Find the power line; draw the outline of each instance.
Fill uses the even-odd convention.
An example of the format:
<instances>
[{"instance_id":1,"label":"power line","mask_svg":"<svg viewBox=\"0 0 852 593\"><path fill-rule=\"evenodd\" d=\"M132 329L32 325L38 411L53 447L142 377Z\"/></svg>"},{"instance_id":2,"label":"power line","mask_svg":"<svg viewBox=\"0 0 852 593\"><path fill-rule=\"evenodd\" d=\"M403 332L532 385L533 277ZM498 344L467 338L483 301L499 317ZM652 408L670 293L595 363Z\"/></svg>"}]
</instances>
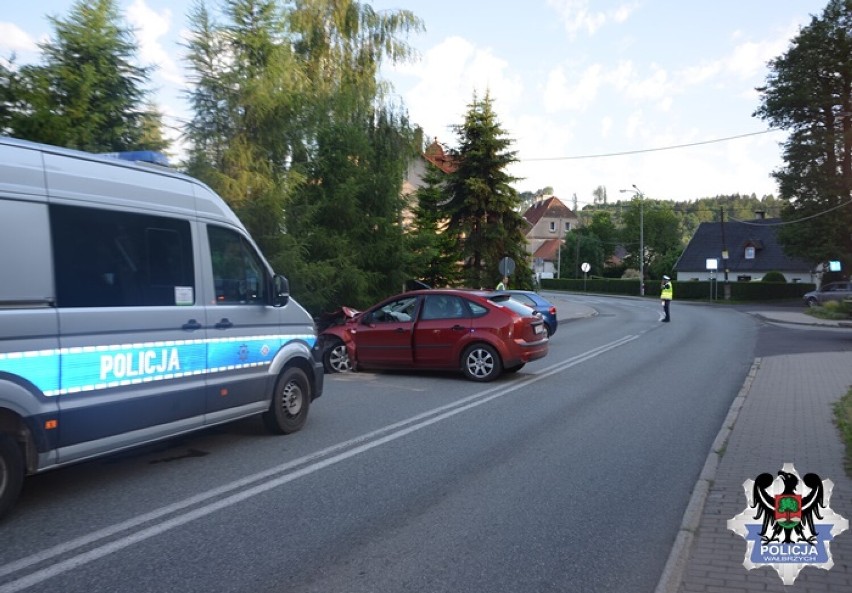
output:
<instances>
[{"instance_id":1,"label":"power line","mask_svg":"<svg viewBox=\"0 0 852 593\"><path fill-rule=\"evenodd\" d=\"M543 157L523 159L518 159L523 162L542 161L577 160L623 156L654 152L679 149L724 142L781 131L770 129L762 131L749 133L726 137L691 143L627 151L586 155L563 156L557 157Z\"/></svg>"},{"instance_id":2,"label":"power line","mask_svg":"<svg viewBox=\"0 0 852 593\"><path fill-rule=\"evenodd\" d=\"M852 204L852 199L846 202L809 216L799 219L788 221L784 221L776 223L770 223L762 224L758 222L740 220L732 218L729 218L729 220L738 222L744 224L758 226L782 226L804 222L827 214L851 204Z\"/></svg>"}]
</instances>

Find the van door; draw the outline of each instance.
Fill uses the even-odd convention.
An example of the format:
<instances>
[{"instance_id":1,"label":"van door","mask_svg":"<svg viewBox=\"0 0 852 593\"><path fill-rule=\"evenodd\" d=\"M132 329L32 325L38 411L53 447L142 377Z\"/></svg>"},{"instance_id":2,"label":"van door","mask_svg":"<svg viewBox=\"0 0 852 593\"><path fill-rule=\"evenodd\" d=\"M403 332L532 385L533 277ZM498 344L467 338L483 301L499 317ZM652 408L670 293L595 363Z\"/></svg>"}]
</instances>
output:
<instances>
[{"instance_id":1,"label":"van door","mask_svg":"<svg viewBox=\"0 0 852 593\"><path fill-rule=\"evenodd\" d=\"M57 396L59 392L59 365L58 321L54 301L47 203L38 203L38 197L19 195L14 199L0 195L0 408L9 408L33 421L31 428L39 451L44 452L56 446Z\"/></svg>"},{"instance_id":2,"label":"van door","mask_svg":"<svg viewBox=\"0 0 852 593\"><path fill-rule=\"evenodd\" d=\"M269 372L269 364L286 339L282 325L282 308L273 306L270 301L272 273L251 242L240 232L232 228L214 224L203 225L208 248L204 252L205 288L209 294L206 310L206 330L209 370L206 410L206 423L215 423L250 414L264 411L268 408L275 378Z\"/></svg>"},{"instance_id":3,"label":"van door","mask_svg":"<svg viewBox=\"0 0 852 593\"><path fill-rule=\"evenodd\" d=\"M206 353L203 324L205 310L197 298L196 259L191 221L178 217L67 205L54 204L49 206L60 330L61 363L60 408L60 462L66 462L149 441L195 428L203 423Z\"/></svg>"}]
</instances>

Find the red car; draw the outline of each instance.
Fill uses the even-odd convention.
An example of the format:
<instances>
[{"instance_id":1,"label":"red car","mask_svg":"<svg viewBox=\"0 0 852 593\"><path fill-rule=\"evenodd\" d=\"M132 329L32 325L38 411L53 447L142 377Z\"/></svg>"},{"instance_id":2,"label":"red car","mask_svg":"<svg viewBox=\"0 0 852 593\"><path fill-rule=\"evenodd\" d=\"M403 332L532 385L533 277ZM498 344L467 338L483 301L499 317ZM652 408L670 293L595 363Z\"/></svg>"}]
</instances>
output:
<instances>
[{"instance_id":1,"label":"red car","mask_svg":"<svg viewBox=\"0 0 852 593\"><path fill-rule=\"evenodd\" d=\"M363 312L342 308L343 317L320 331L326 372L372 369L459 369L467 378L477 381L489 381L498 377L503 371L516 372L528 362L546 356L549 345L546 328L541 316L528 307L511 299L500 303L489 300L489 292L446 289L431 289L407 292L388 299Z\"/></svg>"}]
</instances>

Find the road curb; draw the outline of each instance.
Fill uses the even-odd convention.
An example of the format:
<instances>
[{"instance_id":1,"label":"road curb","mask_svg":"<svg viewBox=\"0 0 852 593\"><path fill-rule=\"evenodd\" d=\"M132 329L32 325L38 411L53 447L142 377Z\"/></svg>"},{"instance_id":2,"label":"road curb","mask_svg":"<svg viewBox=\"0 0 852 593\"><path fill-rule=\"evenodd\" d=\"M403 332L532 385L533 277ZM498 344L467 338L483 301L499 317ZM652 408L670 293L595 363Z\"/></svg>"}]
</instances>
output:
<instances>
[{"instance_id":1,"label":"road curb","mask_svg":"<svg viewBox=\"0 0 852 593\"><path fill-rule=\"evenodd\" d=\"M762 358L755 358L742 386L730 407L728 413L716 438L713 443L683 516L682 522L658 584L654 593L677 593L683 578L697 530L698 531L705 504L712 484L715 479L719 463L724 454L726 445L761 363Z\"/></svg>"}]
</instances>

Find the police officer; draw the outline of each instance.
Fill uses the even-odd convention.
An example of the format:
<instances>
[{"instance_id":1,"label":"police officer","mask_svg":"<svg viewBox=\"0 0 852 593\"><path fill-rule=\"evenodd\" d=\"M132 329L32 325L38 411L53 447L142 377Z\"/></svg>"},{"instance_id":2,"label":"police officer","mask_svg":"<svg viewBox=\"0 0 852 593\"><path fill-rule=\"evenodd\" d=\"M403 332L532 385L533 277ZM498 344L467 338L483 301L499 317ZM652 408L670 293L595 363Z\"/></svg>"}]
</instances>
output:
<instances>
[{"instance_id":1,"label":"police officer","mask_svg":"<svg viewBox=\"0 0 852 593\"><path fill-rule=\"evenodd\" d=\"M670 322L670 303L673 298L673 290L671 280L668 275L663 275L663 278L661 286L661 299L664 312L664 317L660 320L663 322Z\"/></svg>"}]
</instances>

